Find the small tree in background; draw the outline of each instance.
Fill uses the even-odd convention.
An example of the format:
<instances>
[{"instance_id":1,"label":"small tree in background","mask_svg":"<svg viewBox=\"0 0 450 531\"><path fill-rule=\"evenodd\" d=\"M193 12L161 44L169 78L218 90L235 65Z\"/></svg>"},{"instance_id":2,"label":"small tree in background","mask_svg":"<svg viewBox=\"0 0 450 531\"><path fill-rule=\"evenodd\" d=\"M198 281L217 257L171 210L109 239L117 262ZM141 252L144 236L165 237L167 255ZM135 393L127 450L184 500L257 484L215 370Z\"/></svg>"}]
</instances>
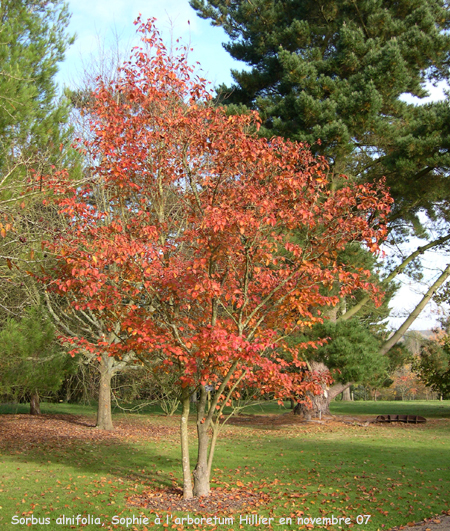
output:
<instances>
[{"instance_id":1,"label":"small tree in background","mask_svg":"<svg viewBox=\"0 0 450 531\"><path fill-rule=\"evenodd\" d=\"M0 372L0 394L4 396L19 399L30 398L30 414L36 415L40 414L40 396L58 391L66 375L74 369L74 362L61 349L56 341L54 327L41 308L32 308L26 311L21 320L8 319L0 334L1 353Z\"/></svg>"},{"instance_id":2,"label":"small tree in background","mask_svg":"<svg viewBox=\"0 0 450 531\"><path fill-rule=\"evenodd\" d=\"M420 381L444 398L450 397L450 337L447 333L436 339L424 341L419 356L415 358L412 368L416 373Z\"/></svg>"}]
</instances>

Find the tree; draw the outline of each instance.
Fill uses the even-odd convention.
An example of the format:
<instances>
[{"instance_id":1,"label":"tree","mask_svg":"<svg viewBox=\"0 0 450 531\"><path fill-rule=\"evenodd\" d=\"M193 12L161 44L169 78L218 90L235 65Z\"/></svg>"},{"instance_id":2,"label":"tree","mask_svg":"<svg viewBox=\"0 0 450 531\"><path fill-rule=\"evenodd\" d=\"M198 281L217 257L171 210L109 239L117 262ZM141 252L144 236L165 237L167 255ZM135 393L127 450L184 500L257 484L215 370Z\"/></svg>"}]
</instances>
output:
<instances>
[{"instance_id":1,"label":"tree","mask_svg":"<svg viewBox=\"0 0 450 531\"><path fill-rule=\"evenodd\" d=\"M426 385L443 397L448 397L450 393L450 341L447 333L441 337L434 340L428 340L424 341L419 356L415 358L412 368L416 373L419 379Z\"/></svg>"},{"instance_id":2,"label":"tree","mask_svg":"<svg viewBox=\"0 0 450 531\"><path fill-rule=\"evenodd\" d=\"M18 399L29 398L30 402L30 414L36 415L40 413L40 394L55 392L59 389L64 378L72 368L73 364L57 344L53 325L42 309L34 307L25 312L21 320L9 319L0 332L0 342L2 346L0 369L1 383L0 394Z\"/></svg>"},{"instance_id":3,"label":"tree","mask_svg":"<svg viewBox=\"0 0 450 531\"><path fill-rule=\"evenodd\" d=\"M20 318L25 307L38 306L43 302L32 277L25 272L39 267L38 252L41 248L40 237L55 220L42 203L42 185L32 191L28 190L28 184L60 164L66 167L70 164L71 151L67 147L70 135L67 120L69 111L67 102L59 99L55 79L59 62L63 60L65 51L74 39L67 34L69 16L66 4L60 0L4 0L0 6L0 241L1 274L0 287L0 321L3 325L8 317Z\"/></svg>"},{"instance_id":4,"label":"tree","mask_svg":"<svg viewBox=\"0 0 450 531\"><path fill-rule=\"evenodd\" d=\"M308 350L306 355L313 368L331 370L335 384L328 389L326 394L314 399L315 409L324 414L329 414L329 404L336 396L353 383L369 382L387 375L388 362L387 358L382 356L379 351L379 341L372 332L357 319L353 319L349 322L341 323L336 323L329 320L315 326L312 331L313 339L326 338L327 342L316 350L312 349Z\"/></svg>"},{"instance_id":5,"label":"tree","mask_svg":"<svg viewBox=\"0 0 450 531\"><path fill-rule=\"evenodd\" d=\"M352 241L364 242L374 253L385 234L384 220L391 200L382 188L356 184L329 191L325 161L313 157L302 145L274 137L270 142L254 134L260 123L257 113L238 117L228 116L225 110L212 104L203 79L194 76L182 49L177 57L168 53L151 22L138 23L147 51L138 48L121 70L118 81L108 84L100 82L94 94L92 139L83 144L95 161L90 179L73 187L63 173L48 183L69 223L67 232L56 234L47 246L60 260L49 288L68 300L77 311L89 311L94 323L100 322L107 330L101 339L67 338L75 350L88 349L101 358L120 358L130 354L158 370L176 374L183 410L181 418L183 481L184 498L209 494L212 461L224 406L244 384L281 397L293 392L315 392L319 383L315 377L303 379L301 345L290 348L284 337L322 320L319 308L335 305L341 297L363 288L376 290L368 280L370 273L364 270L350 271L336 262L336 253ZM188 448L189 396L198 391L197 415L198 454L192 482ZM302 234L302 247L289 238L290 230ZM216 389L208 407L206 386ZM289 352L292 360L288 363L281 351ZM338 294L332 290L339 279Z\"/></svg>"},{"instance_id":6,"label":"tree","mask_svg":"<svg viewBox=\"0 0 450 531\"><path fill-rule=\"evenodd\" d=\"M67 293L63 288L61 292L57 290L44 291L46 305L61 336L66 338L65 347L69 346L68 350L74 356L75 352L81 356L84 365L94 365L100 376L98 383L97 396L98 397L96 427L103 430L113 430L111 406L111 380L126 368L139 368L132 365L137 360L132 352L127 352L117 358L108 355L106 351L101 352L91 345L104 345L113 344L119 340L117 336L120 326L120 321L115 321L115 326L111 328L111 318L106 318L97 312L93 311L93 306L78 305L78 294ZM45 277L45 284L50 285L59 281L57 274L60 266L56 266L49 270L51 276ZM70 348L71 343L78 344L78 349Z\"/></svg>"},{"instance_id":7,"label":"tree","mask_svg":"<svg viewBox=\"0 0 450 531\"><path fill-rule=\"evenodd\" d=\"M376 305L370 299L357 316L344 321L344 317L367 296L365 290L357 290L349 296L341 297L339 303L333 307L322 310L326 319L324 323L317 324L298 338L292 336L291 341L327 338L327 343L315 349L308 349L306 356L313 371L332 371L335 383L324 390L321 396L312 397L314 405L313 412L299 405L295 409L295 413L302 413L307 417L328 414L330 402L338 395L348 390L353 383L381 384L392 370L390 360L379 351L383 342L383 338L386 334L384 321L389 314L389 303L398 286L393 282L382 282L379 277L380 264L376 257L358 243L347 245L345 249L337 254L337 262L346 268L349 273L363 269L370 272L370 282L380 288L384 294L382 305ZM339 283L333 288L338 296Z\"/></svg>"},{"instance_id":8,"label":"tree","mask_svg":"<svg viewBox=\"0 0 450 531\"><path fill-rule=\"evenodd\" d=\"M264 121L262 131L307 142L317 151L327 155L336 176L345 171L350 175L367 175L369 161L376 168L381 166L376 175L388 174L388 184L393 187L396 200L418 191L406 180L413 175L418 157L431 156L424 148L425 139L431 141L432 127L448 110L443 103L417 108L399 99L405 92L420 97L426 96L424 81L446 79L450 36L444 32L449 26L448 6L441 0L390 3L386 1L350 3L340 0L330 0L321 4L300 0L288 2L260 0L254 2L214 0L191 0L191 4L201 17L211 19L213 25L222 26L232 41L223 46L234 58L245 62L252 67L252 71L232 72L236 84L231 87L219 87L219 94L227 94L227 102L259 109ZM449 160L447 152L440 153L440 143L434 147L435 161L431 169L421 160L417 167L429 178L436 184L444 184L444 176L434 175L432 169ZM414 198L424 205L433 192L424 188L429 197ZM438 136L446 127L442 122L437 129ZM420 143L417 128L423 130ZM408 145L405 137L408 132L410 136ZM404 169L394 167L396 163Z\"/></svg>"},{"instance_id":9,"label":"tree","mask_svg":"<svg viewBox=\"0 0 450 531\"><path fill-rule=\"evenodd\" d=\"M58 68L58 63L64 59L65 50L73 41L73 37L68 36L67 31L70 16L65 3L60 0L6 0L1 3L0 10L1 25L0 34L0 129L1 136L0 157L1 192L3 196L11 183L23 167L31 168L44 158L39 158L39 152L45 152L47 156L46 166L52 163L51 158L58 155L60 143L64 138L64 131L61 125L67 122L68 108L66 104L57 101L57 87L54 79Z\"/></svg>"},{"instance_id":10,"label":"tree","mask_svg":"<svg viewBox=\"0 0 450 531\"><path fill-rule=\"evenodd\" d=\"M401 98L406 93L421 98L427 95L425 83L449 80L448 63L450 44L448 4L442 0L424 0L388 2L329 0L325 2L262 0L248 2L244 0L190 0L200 16L223 28L231 40L225 47L234 58L245 62L251 67L250 71L232 72L235 82L231 87L219 86L218 97L228 104L230 113L245 112L245 108L258 109L263 120L261 133L269 138L274 134L309 143L314 151L327 156L332 174L332 186L340 186L342 173L360 182L377 182L384 175L395 202L389 220L390 239L397 244L412 233L427 237L419 217L419 212L425 212L431 220L446 224L438 230L439 237L403 259L401 265L387 276L392 279L427 248L441 247L449 241L449 188L447 183L450 164L449 151L449 100L417 107ZM443 272L405 323L381 348L385 353L399 340L432 296L450 276L450 265ZM348 319L370 300L369 296L342 321Z\"/></svg>"},{"instance_id":11,"label":"tree","mask_svg":"<svg viewBox=\"0 0 450 531\"><path fill-rule=\"evenodd\" d=\"M392 386L395 390L395 395L402 400L408 399L414 399L418 391L419 383L415 374L411 370L411 363L405 365L400 368L394 373L393 378Z\"/></svg>"}]
</instances>

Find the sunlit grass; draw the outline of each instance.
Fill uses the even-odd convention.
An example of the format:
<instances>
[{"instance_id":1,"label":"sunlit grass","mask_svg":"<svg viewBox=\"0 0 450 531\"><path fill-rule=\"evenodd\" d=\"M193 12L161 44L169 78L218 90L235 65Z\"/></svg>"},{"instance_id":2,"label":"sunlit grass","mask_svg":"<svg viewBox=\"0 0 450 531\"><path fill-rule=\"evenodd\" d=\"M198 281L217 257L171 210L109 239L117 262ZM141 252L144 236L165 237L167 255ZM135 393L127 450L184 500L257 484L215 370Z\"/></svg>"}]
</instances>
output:
<instances>
[{"instance_id":1,"label":"sunlit grass","mask_svg":"<svg viewBox=\"0 0 450 531\"><path fill-rule=\"evenodd\" d=\"M275 428L268 426L226 426L215 457L213 485L232 488L239 483L249 488L268 492L273 499L270 505L257 511L259 515L275 518L273 529L286 530L302 529L296 522L297 517L348 517L355 523L354 528L375 531L423 519L447 509L450 501L450 421L435 419L424 425L371 425L367 426L306 424ZM26 433L18 433L16 442L1 447L0 468L0 529L25 529L25 525L11 525L12 518L50 518L51 525L31 525L40 529L99 529L98 525L55 524L59 515L98 518L106 529L113 529L112 517L149 517L148 528L162 529L162 525L151 525L156 517L148 510L127 506L127 498L141 493L149 488L166 487L181 483L179 437L175 428L169 434L162 437L142 439L134 437L110 438L106 440L81 441L62 435L59 439L28 444ZM128 418L132 423L157 431L159 427L177 427L178 417L116 415L116 423ZM376 409L377 403L357 403L333 404L333 410L347 415L385 413L390 411ZM43 405L43 412L79 414L83 412L92 418L95 408L63 405ZM422 403L429 411L428 416L443 417L449 414L439 415L442 403ZM356 525L356 517L363 514L371 515L368 525ZM235 524L217 529L239 529L239 513L233 515ZM279 518L293 518L293 525L279 524ZM253 526L243 525L244 530L257 529ZM134 529L143 530L143 525L136 525ZM397 409L391 413L407 413ZM315 524L314 530L325 526ZM192 445L192 460L196 451ZM199 529L194 525L184 529ZM126 529L119 524L116 529ZM342 529L352 529L343 524ZM412 414L423 414L424 410Z\"/></svg>"}]
</instances>

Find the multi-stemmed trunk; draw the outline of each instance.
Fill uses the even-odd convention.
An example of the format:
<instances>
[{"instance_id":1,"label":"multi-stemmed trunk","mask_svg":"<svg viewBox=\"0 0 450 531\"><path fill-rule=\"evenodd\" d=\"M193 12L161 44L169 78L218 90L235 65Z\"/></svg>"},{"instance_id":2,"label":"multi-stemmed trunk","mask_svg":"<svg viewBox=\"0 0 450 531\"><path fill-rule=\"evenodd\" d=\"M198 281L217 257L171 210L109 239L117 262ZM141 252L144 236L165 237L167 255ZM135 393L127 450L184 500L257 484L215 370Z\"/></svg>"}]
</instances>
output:
<instances>
[{"instance_id":1,"label":"multi-stemmed trunk","mask_svg":"<svg viewBox=\"0 0 450 531\"><path fill-rule=\"evenodd\" d=\"M214 450L215 439L214 435L210 445L210 439L208 433L211 424L211 420L206 415L207 393L203 385L200 390L200 398L197 404L197 431L198 445L197 462L193 472L194 484L193 495L196 497L209 495L210 491L210 475L211 469L209 455L212 458Z\"/></svg>"},{"instance_id":2,"label":"multi-stemmed trunk","mask_svg":"<svg viewBox=\"0 0 450 531\"><path fill-rule=\"evenodd\" d=\"M226 392L225 390L237 365L236 361L230 368L222 383L212 398L208 399L208 393L203 385L200 386L200 397L196 402L197 414L197 420L196 424L198 441L197 461L191 477L188 441L188 422L190 403L190 392L188 388L183 390L182 397L181 436L183 483L183 498L188 499L193 497L208 496L210 492L210 482L213 458L220 427L219 420L224 407L245 375L245 371ZM219 397L226 397L218 407Z\"/></svg>"},{"instance_id":3,"label":"multi-stemmed trunk","mask_svg":"<svg viewBox=\"0 0 450 531\"><path fill-rule=\"evenodd\" d=\"M197 424L196 422L198 449L196 465L191 475L188 445L188 420L190 404L190 399L188 391L183 392L182 400L181 433L182 464L183 476L183 498L188 499L194 497L207 496L210 492L210 478L211 466L214 450L218 425L213 424L211 416L207 415L206 407L207 405L207 393L203 385L200 389L200 399L196 402L197 408ZM212 426L213 432L213 437L211 441L208 431Z\"/></svg>"}]
</instances>

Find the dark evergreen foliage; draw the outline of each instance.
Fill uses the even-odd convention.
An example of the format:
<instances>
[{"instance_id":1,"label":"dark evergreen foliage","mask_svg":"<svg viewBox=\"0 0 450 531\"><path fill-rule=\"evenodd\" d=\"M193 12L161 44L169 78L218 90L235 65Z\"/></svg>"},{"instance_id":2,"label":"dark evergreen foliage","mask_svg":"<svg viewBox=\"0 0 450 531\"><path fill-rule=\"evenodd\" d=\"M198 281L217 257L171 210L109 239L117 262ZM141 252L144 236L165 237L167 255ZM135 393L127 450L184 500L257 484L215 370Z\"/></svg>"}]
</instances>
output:
<instances>
[{"instance_id":1,"label":"dark evergreen foliage","mask_svg":"<svg viewBox=\"0 0 450 531\"><path fill-rule=\"evenodd\" d=\"M66 49L74 40L66 33L70 17L66 3L61 0L3 0L0 4L0 174L3 196L15 172L4 182L3 177L18 165L22 172L24 167L39 170L43 162L50 165L60 156L59 148L66 135L65 127L68 117L68 106L64 101L59 100L55 78L58 68L58 63L63 61ZM45 158L39 155L45 152Z\"/></svg>"},{"instance_id":2,"label":"dark evergreen foliage","mask_svg":"<svg viewBox=\"0 0 450 531\"><path fill-rule=\"evenodd\" d=\"M0 354L0 395L5 399L30 399L33 395L38 396L52 394L59 389L66 375L75 370L75 364L73 359L61 350L56 340L54 327L42 308L34 307L25 312L21 320L8 319L0 334L0 345L2 346Z\"/></svg>"},{"instance_id":3,"label":"dark evergreen foliage","mask_svg":"<svg viewBox=\"0 0 450 531\"><path fill-rule=\"evenodd\" d=\"M213 25L222 26L231 39L224 47L236 59L243 61L251 67L250 71L233 71L235 85L218 87L218 97L230 106L230 112L242 112L242 106L258 109L264 118L263 134L270 136L275 134L310 143L315 151L328 156L336 181L341 173L363 180L377 180L385 175L395 200L393 219L407 220L418 233L422 231L417 215L420 209L426 209L430 217L448 216L448 202L450 191L448 184L450 111L448 101L417 107L401 98L405 93L421 98L427 95L425 85L427 81L436 82L449 78L450 16L448 4L443 0L362 0L326 0L321 2L304 0L191 0L191 5L201 17L211 19Z\"/></svg>"}]
</instances>

